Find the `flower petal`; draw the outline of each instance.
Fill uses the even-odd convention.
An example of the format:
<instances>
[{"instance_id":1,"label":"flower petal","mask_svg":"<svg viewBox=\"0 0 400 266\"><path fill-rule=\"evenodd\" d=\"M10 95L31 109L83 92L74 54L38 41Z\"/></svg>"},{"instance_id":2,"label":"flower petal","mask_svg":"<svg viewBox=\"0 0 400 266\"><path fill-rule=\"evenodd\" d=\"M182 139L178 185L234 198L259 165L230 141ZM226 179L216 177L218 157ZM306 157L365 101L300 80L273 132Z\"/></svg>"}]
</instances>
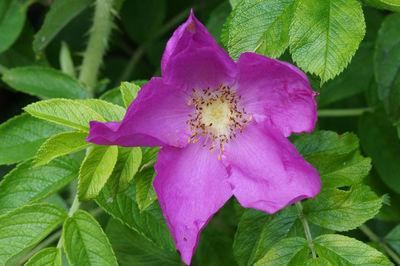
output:
<instances>
[{"instance_id":1,"label":"flower petal","mask_svg":"<svg viewBox=\"0 0 400 266\"><path fill-rule=\"evenodd\" d=\"M224 204L232 195L231 188L227 180L228 176L226 169L218 159L215 153L211 153L206 149L200 147L202 145L193 143L182 149L170 147L165 147L161 149L158 155L158 160L155 166L157 173L153 184L165 218L176 245L181 254L183 260L186 264L190 264L191 258L198 244L200 231L202 230L211 218Z\"/></svg>"},{"instance_id":2,"label":"flower petal","mask_svg":"<svg viewBox=\"0 0 400 266\"><path fill-rule=\"evenodd\" d=\"M291 64L253 53L244 53L240 57L237 63L240 70L240 77L238 81L238 94L242 96L241 104L245 107L248 113L252 113L257 122L266 121L278 129L287 137L292 133L310 132L314 129L317 118L315 97L316 93L311 90L308 80L304 73Z\"/></svg>"},{"instance_id":3,"label":"flower petal","mask_svg":"<svg viewBox=\"0 0 400 266\"><path fill-rule=\"evenodd\" d=\"M304 160L293 145L285 138L280 133L277 129L264 127L260 124L253 122L232 142L226 145L223 161L229 165L231 170L230 182L233 187L233 193L236 197L243 207L249 207L265 211L269 213L274 213L288 205L305 198L313 198L320 190L321 185L318 172L309 164Z\"/></svg>"},{"instance_id":4,"label":"flower petal","mask_svg":"<svg viewBox=\"0 0 400 266\"><path fill-rule=\"evenodd\" d=\"M208 87L215 88L221 83L228 85L232 85L237 75L238 71L237 67L234 62L224 50L218 46L213 37L209 34L204 26L197 20L192 11L187 21L178 28L168 42L165 51L163 55L161 67L163 77L167 83L174 84L181 88L188 89L204 89Z\"/></svg>"},{"instance_id":5,"label":"flower petal","mask_svg":"<svg viewBox=\"0 0 400 266\"><path fill-rule=\"evenodd\" d=\"M140 90L137 97L129 107L125 116L121 122L115 122L103 123L92 121L90 124L90 134L86 140L93 143L103 145L118 145L127 147L140 146L159 146L170 145L179 147L183 147L187 145L187 141L190 137L190 131L189 127L185 122L192 111L192 107L187 105L189 97L186 93L172 86L165 84L161 78L154 78Z\"/></svg>"}]
</instances>

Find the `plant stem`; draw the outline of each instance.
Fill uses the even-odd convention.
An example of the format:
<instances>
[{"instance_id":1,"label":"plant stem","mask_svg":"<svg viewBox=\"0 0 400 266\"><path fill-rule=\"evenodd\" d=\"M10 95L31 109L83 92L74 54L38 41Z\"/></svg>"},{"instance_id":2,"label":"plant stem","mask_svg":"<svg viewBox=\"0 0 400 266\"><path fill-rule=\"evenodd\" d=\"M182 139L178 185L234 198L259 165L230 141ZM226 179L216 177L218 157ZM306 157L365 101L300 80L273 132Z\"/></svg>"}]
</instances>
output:
<instances>
[{"instance_id":1,"label":"plant stem","mask_svg":"<svg viewBox=\"0 0 400 266\"><path fill-rule=\"evenodd\" d=\"M90 93L93 95L95 86L96 86L99 69L101 64L103 55L107 47L108 41L109 36L112 28L112 14L113 0L96 0L96 4L95 9L93 25L90 31L90 35L89 40L84 56L81 70L79 80L87 86Z\"/></svg>"},{"instance_id":2,"label":"plant stem","mask_svg":"<svg viewBox=\"0 0 400 266\"><path fill-rule=\"evenodd\" d=\"M80 204L79 199L77 194L76 194L73 202L68 213L68 216L71 217L74 213L75 211L79 209ZM57 244L57 248L61 248L63 244L63 240L62 236L61 236Z\"/></svg>"},{"instance_id":3,"label":"plant stem","mask_svg":"<svg viewBox=\"0 0 400 266\"><path fill-rule=\"evenodd\" d=\"M400 265L400 259L399 255L390 248L384 240L383 240L372 231L369 227L364 224L359 227L359 229L371 240L377 242L380 246L387 254L397 265Z\"/></svg>"},{"instance_id":4,"label":"plant stem","mask_svg":"<svg viewBox=\"0 0 400 266\"><path fill-rule=\"evenodd\" d=\"M310 249L312 254L312 256L315 260L317 258L316 254L312 240L312 238L308 222L303 213L303 207L300 201L298 202L295 203L295 204L299 213L299 217L303 225L305 233L306 238Z\"/></svg>"},{"instance_id":5,"label":"plant stem","mask_svg":"<svg viewBox=\"0 0 400 266\"><path fill-rule=\"evenodd\" d=\"M374 108L368 107L364 108L344 109L326 109L318 110L317 112L319 117L332 117L351 116L357 116L361 115L366 112L373 112L374 110Z\"/></svg>"}]
</instances>

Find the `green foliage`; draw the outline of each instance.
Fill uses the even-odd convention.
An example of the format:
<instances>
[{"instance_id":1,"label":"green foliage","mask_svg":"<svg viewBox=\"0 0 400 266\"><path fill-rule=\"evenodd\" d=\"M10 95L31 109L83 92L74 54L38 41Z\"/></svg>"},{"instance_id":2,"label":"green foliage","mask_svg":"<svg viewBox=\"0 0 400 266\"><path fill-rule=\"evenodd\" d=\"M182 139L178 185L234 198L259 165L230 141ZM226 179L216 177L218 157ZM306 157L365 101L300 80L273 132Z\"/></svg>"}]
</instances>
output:
<instances>
[{"instance_id":1,"label":"green foliage","mask_svg":"<svg viewBox=\"0 0 400 266\"><path fill-rule=\"evenodd\" d=\"M140 210L144 210L145 209L153 203L157 198L153 187L152 184L156 173L152 167L148 167L148 168L143 169L137 174L135 178L136 182L136 199Z\"/></svg>"},{"instance_id":2,"label":"green foliage","mask_svg":"<svg viewBox=\"0 0 400 266\"><path fill-rule=\"evenodd\" d=\"M400 1L398 0L364 0L362 1L371 6L381 9L389 10L399 12L400 10Z\"/></svg>"},{"instance_id":3,"label":"green foliage","mask_svg":"<svg viewBox=\"0 0 400 266\"><path fill-rule=\"evenodd\" d=\"M30 260L23 266L60 266L62 265L61 261L62 253L61 255L61 250L58 248L53 247L49 247L44 249L40 251L30 258Z\"/></svg>"},{"instance_id":4,"label":"green foliage","mask_svg":"<svg viewBox=\"0 0 400 266\"><path fill-rule=\"evenodd\" d=\"M22 206L28 203L42 199L48 196L63 187L77 177L79 168L79 166L73 159L66 157L61 157L54 160L49 164L33 168L32 167L32 161L27 161L20 164L5 176L0 185L0 215Z\"/></svg>"},{"instance_id":5,"label":"green foliage","mask_svg":"<svg viewBox=\"0 0 400 266\"><path fill-rule=\"evenodd\" d=\"M126 109L136 97L139 90L140 90L140 86L134 83L124 82L122 82L120 88L120 90Z\"/></svg>"},{"instance_id":6,"label":"green foliage","mask_svg":"<svg viewBox=\"0 0 400 266\"><path fill-rule=\"evenodd\" d=\"M15 89L35 96L47 98L88 98L89 96L85 88L76 80L63 72L51 68L35 66L28 66L26 67L14 68L5 73L2 78L9 86Z\"/></svg>"},{"instance_id":7,"label":"green foliage","mask_svg":"<svg viewBox=\"0 0 400 266\"><path fill-rule=\"evenodd\" d=\"M374 61L375 75L378 86L378 93L381 100L383 100L387 112L389 116L395 124L400 124L400 70L399 72L400 64L400 29L398 25L400 24L400 14L393 14L386 17L379 31L375 50ZM400 2L398 5L400 11Z\"/></svg>"},{"instance_id":8,"label":"green foliage","mask_svg":"<svg viewBox=\"0 0 400 266\"><path fill-rule=\"evenodd\" d=\"M69 47L68 47L67 43L63 42L62 41L61 48L59 57L60 67L62 72L72 77L76 77L76 74L74 65Z\"/></svg>"},{"instance_id":9,"label":"green foliage","mask_svg":"<svg viewBox=\"0 0 400 266\"><path fill-rule=\"evenodd\" d=\"M94 0L56 0L51 6L49 11L46 15L45 19L41 28L35 35L33 43L33 48L35 52L42 51L54 38L69 22L91 4Z\"/></svg>"},{"instance_id":10,"label":"green foliage","mask_svg":"<svg viewBox=\"0 0 400 266\"><path fill-rule=\"evenodd\" d=\"M117 105L98 99L86 99L84 100L77 100L76 102L82 103L90 108L99 114L107 121L121 121L125 113L125 109Z\"/></svg>"},{"instance_id":11,"label":"green foliage","mask_svg":"<svg viewBox=\"0 0 400 266\"><path fill-rule=\"evenodd\" d=\"M0 257L0 264L5 264L9 259L34 245L44 238L61 223L67 218L67 213L58 206L46 203L38 203L36 204L28 205L8 213L4 215L0 216L0 248L1 252Z\"/></svg>"},{"instance_id":12,"label":"green foliage","mask_svg":"<svg viewBox=\"0 0 400 266\"><path fill-rule=\"evenodd\" d=\"M315 246L316 251L320 257L324 258L329 261L333 265L355 265L393 265L384 255L368 245L361 242L352 238L341 235L334 235L331 234L327 235L323 235L316 238L313 242Z\"/></svg>"},{"instance_id":13,"label":"green foliage","mask_svg":"<svg viewBox=\"0 0 400 266\"><path fill-rule=\"evenodd\" d=\"M81 166L79 173L78 194L80 200L87 200L96 197L107 181L110 176L117 161L118 155L118 146L95 146L90 149Z\"/></svg>"},{"instance_id":14,"label":"green foliage","mask_svg":"<svg viewBox=\"0 0 400 266\"><path fill-rule=\"evenodd\" d=\"M400 253L400 225L398 225L390 231L384 238L387 243L398 253Z\"/></svg>"},{"instance_id":15,"label":"green foliage","mask_svg":"<svg viewBox=\"0 0 400 266\"><path fill-rule=\"evenodd\" d=\"M179 256L175 251L162 249L138 233L130 229L114 219L110 219L106 228L106 233L109 238L118 259L118 261L121 266L138 265L178 265L181 260Z\"/></svg>"},{"instance_id":16,"label":"green foliage","mask_svg":"<svg viewBox=\"0 0 400 266\"><path fill-rule=\"evenodd\" d=\"M294 13L290 29L290 50L293 58L300 68L310 73L318 75L321 79L321 83L328 81L343 71L356 51L365 33L365 25L364 18L360 3L355 0L339 0L335 1L331 0L326 1L324 0L313 1L307 0L299 0Z\"/></svg>"},{"instance_id":17,"label":"green foliage","mask_svg":"<svg viewBox=\"0 0 400 266\"><path fill-rule=\"evenodd\" d=\"M244 52L253 51L261 44L257 51L258 53L275 58L280 56L285 51L289 44L289 27L292 19L295 0L259 0L257 1L245 0L239 2L235 7L233 11L228 18L224 27L222 35L222 40L227 48L231 56L236 59Z\"/></svg>"},{"instance_id":18,"label":"green foliage","mask_svg":"<svg viewBox=\"0 0 400 266\"><path fill-rule=\"evenodd\" d=\"M67 132L63 132L55 135L49 138L39 149L36 155L35 162L35 166L39 166L45 164L46 164L55 158L64 155L81 150L88 147L91 143L86 142L85 139L87 137L87 133L74 131L69 131Z\"/></svg>"},{"instance_id":19,"label":"green foliage","mask_svg":"<svg viewBox=\"0 0 400 266\"><path fill-rule=\"evenodd\" d=\"M25 22L27 5L22 2L17 0L3 0L0 4L0 53L6 51L16 40L23 29Z\"/></svg>"},{"instance_id":20,"label":"green foliage","mask_svg":"<svg viewBox=\"0 0 400 266\"><path fill-rule=\"evenodd\" d=\"M118 265L113 251L107 237L98 223L91 215L84 211L78 210L70 217L65 221L63 228L63 244L68 260L71 265Z\"/></svg>"},{"instance_id":21,"label":"green foliage","mask_svg":"<svg viewBox=\"0 0 400 266\"><path fill-rule=\"evenodd\" d=\"M10 164L19 162L33 157L38 149L46 139L55 134L65 130L65 128L33 117L27 114L24 114L14 117L5 122L0 125L0 164Z\"/></svg>"},{"instance_id":22,"label":"green foliage","mask_svg":"<svg viewBox=\"0 0 400 266\"><path fill-rule=\"evenodd\" d=\"M85 104L80 102L66 99L51 99L33 103L25 107L24 110L30 114L35 117L53 122L86 132L89 132L89 121L95 121L106 122L104 118L99 114Z\"/></svg>"}]
</instances>

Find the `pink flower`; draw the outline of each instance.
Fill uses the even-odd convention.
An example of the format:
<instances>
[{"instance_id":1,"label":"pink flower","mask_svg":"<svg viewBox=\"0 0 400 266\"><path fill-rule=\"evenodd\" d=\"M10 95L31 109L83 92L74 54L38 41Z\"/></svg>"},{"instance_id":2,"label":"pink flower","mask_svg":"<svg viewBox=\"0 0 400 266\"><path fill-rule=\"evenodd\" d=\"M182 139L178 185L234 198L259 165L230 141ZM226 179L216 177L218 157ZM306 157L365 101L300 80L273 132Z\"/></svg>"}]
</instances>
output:
<instances>
[{"instance_id":1,"label":"pink flower","mask_svg":"<svg viewBox=\"0 0 400 266\"><path fill-rule=\"evenodd\" d=\"M102 145L118 145L126 147L141 146L162 146L155 167L157 174L153 184L170 231L184 262L189 264L198 243L200 232L211 218L233 194L243 207L259 209L271 214L301 199L313 197L319 192L321 184L317 171L300 156L296 149L286 138L292 133L309 132L313 130L317 119L315 98L306 76L293 65L253 53L243 53L236 63L218 45L192 12L187 21L176 30L168 42L161 62L162 78L154 77L140 90L136 99L129 107L122 122L103 123L92 121L87 141Z\"/></svg>"}]
</instances>

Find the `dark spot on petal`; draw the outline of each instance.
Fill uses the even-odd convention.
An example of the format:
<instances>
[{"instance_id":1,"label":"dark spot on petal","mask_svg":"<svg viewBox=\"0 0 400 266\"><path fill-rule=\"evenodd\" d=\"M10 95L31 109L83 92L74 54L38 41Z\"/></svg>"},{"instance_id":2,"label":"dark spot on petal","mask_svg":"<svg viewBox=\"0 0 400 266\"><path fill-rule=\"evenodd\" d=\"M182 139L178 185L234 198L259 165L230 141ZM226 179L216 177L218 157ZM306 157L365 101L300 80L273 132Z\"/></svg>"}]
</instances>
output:
<instances>
[{"instance_id":1,"label":"dark spot on petal","mask_svg":"<svg viewBox=\"0 0 400 266\"><path fill-rule=\"evenodd\" d=\"M187 238L185 237L182 239L185 241L187 241Z\"/></svg>"},{"instance_id":2,"label":"dark spot on petal","mask_svg":"<svg viewBox=\"0 0 400 266\"><path fill-rule=\"evenodd\" d=\"M196 33L196 26L194 21L192 20L189 24L186 29L191 33L193 34Z\"/></svg>"}]
</instances>

